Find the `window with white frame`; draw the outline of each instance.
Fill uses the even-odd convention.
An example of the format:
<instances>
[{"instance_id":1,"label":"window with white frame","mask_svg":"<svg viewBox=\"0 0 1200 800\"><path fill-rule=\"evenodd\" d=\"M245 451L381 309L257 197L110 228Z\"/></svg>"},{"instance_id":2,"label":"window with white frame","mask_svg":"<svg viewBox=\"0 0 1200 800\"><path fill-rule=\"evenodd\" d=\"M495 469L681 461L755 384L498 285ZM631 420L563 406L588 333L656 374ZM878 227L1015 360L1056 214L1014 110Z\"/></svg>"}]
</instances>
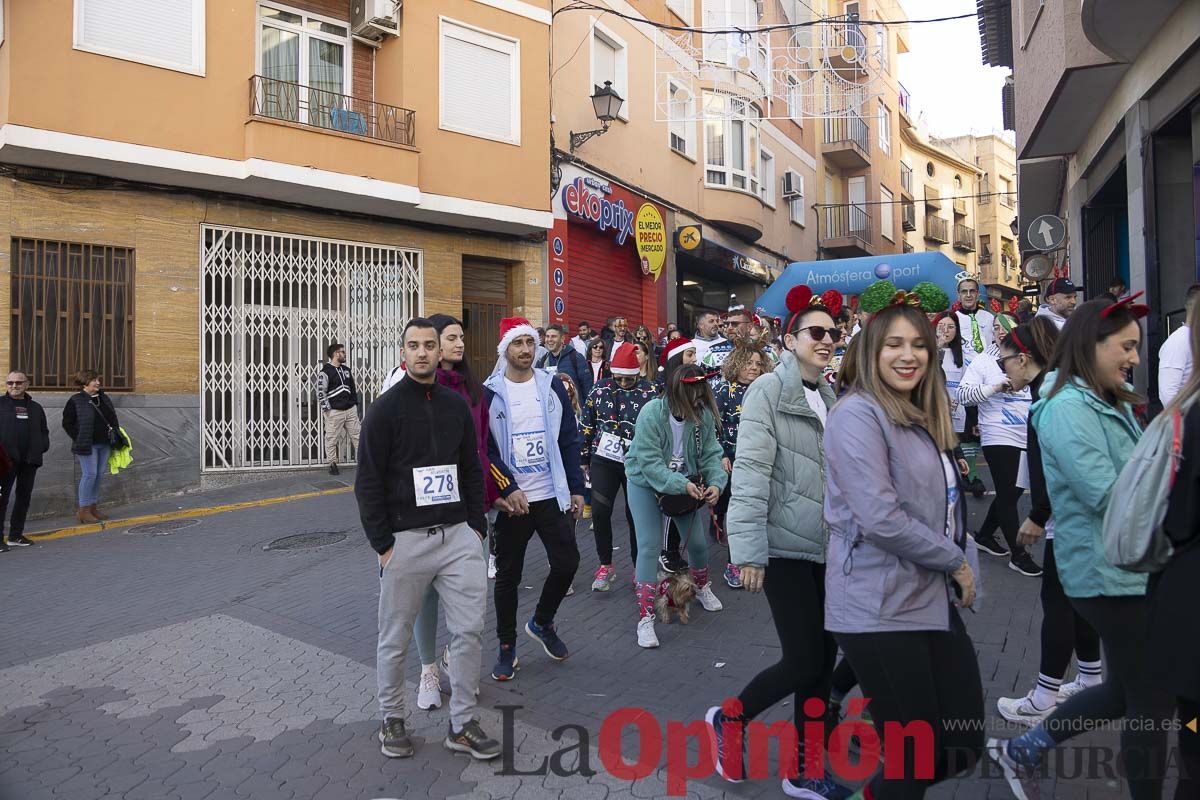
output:
<instances>
[{"instance_id":1,"label":"window with white frame","mask_svg":"<svg viewBox=\"0 0 1200 800\"><path fill-rule=\"evenodd\" d=\"M879 103L879 144L883 152L890 154L891 150L890 121L890 112L887 106L881 100Z\"/></svg>"},{"instance_id":2,"label":"window with white frame","mask_svg":"<svg viewBox=\"0 0 1200 800\"><path fill-rule=\"evenodd\" d=\"M758 195L759 115L757 108L742 99L707 91L703 98L704 114L706 181L708 185L738 189Z\"/></svg>"},{"instance_id":3,"label":"window with white frame","mask_svg":"<svg viewBox=\"0 0 1200 800\"><path fill-rule=\"evenodd\" d=\"M343 121L344 104L340 96L351 94L351 72L350 65L351 43L348 23L273 4L262 3L258 7L258 73L273 84L262 88L262 101L256 104L256 112L275 118L317 125L336 127L349 124L348 117Z\"/></svg>"},{"instance_id":4,"label":"window with white frame","mask_svg":"<svg viewBox=\"0 0 1200 800\"><path fill-rule=\"evenodd\" d=\"M517 40L471 27L442 17L440 43L440 125L442 129L477 137L519 145L521 140L520 99L520 46Z\"/></svg>"},{"instance_id":5,"label":"window with white frame","mask_svg":"<svg viewBox=\"0 0 1200 800\"><path fill-rule=\"evenodd\" d=\"M805 185L804 176L795 172L791 172L793 185L799 193L789 199L789 218L791 222L802 227L806 225L805 215L806 211L805 206Z\"/></svg>"},{"instance_id":6,"label":"window with white frame","mask_svg":"<svg viewBox=\"0 0 1200 800\"><path fill-rule=\"evenodd\" d=\"M669 146L674 150L690 158L695 158L695 99L689 90L673 81L668 81L668 114Z\"/></svg>"},{"instance_id":7,"label":"window with white frame","mask_svg":"<svg viewBox=\"0 0 1200 800\"><path fill-rule=\"evenodd\" d=\"M885 27L878 24L875 28L875 36L876 46L878 50L881 70L886 73L890 72L889 65L889 47L888 34Z\"/></svg>"},{"instance_id":8,"label":"window with white frame","mask_svg":"<svg viewBox=\"0 0 1200 800\"><path fill-rule=\"evenodd\" d=\"M678 17L689 26L693 23L694 0L667 0L667 7Z\"/></svg>"},{"instance_id":9,"label":"window with white frame","mask_svg":"<svg viewBox=\"0 0 1200 800\"><path fill-rule=\"evenodd\" d=\"M894 241L894 207L893 203L894 195L885 187L880 185L880 211L879 211L881 235L890 241Z\"/></svg>"},{"instance_id":10,"label":"window with white frame","mask_svg":"<svg viewBox=\"0 0 1200 800\"><path fill-rule=\"evenodd\" d=\"M754 64L758 55L758 44L754 36L741 33L703 34L703 59L737 68L744 60ZM731 30L751 28L758 25L758 6L755 0L703 0L703 27L707 29Z\"/></svg>"},{"instance_id":11,"label":"window with white frame","mask_svg":"<svg viewBox=\"0 0 1200 800\"><path fill-rule=\"evenodd\" d=\"M611 82L613 90L624 100L617 115L620 119L627 120L629 104L627 47L622 40L598 24L593 27L591 43L592 52L591 83L586 94L591 95L595 89L604 87L606 82Z\"/></svg>"},{"instance_id":12,"label":"window with white frame","mask_svg":"<svg viewBox=\"0 0 1200 800\"><path fill-rule=\"evenodd\" d=\"M205 67L205 0L75 0L73 45L76 49L178 71L203 75Z\"/></svg>"},{"instance_id":13,"label":"window with white frame","mask_svg":"<svg viewBox=\"0 0 1200 800\"><path fill-rule=\"evenodd\" d=\"M760 152L761 176L761 186L760 191L762 202L773 209L776 205L775 194L776 174L774 154L766 148L762 148Z\"/></svg>"},{"instance_id":14,"label":"window with white frame","mask_svg":"<svg viewBox=\"0 0 1200 800\"><path fill-rule=\"evenodd\" d=\"M801 87L797 79L789 74L787 81L787 100L788 114L789 118L798 124L802 124L802 104Z\"/></svg>"}]
</instances>

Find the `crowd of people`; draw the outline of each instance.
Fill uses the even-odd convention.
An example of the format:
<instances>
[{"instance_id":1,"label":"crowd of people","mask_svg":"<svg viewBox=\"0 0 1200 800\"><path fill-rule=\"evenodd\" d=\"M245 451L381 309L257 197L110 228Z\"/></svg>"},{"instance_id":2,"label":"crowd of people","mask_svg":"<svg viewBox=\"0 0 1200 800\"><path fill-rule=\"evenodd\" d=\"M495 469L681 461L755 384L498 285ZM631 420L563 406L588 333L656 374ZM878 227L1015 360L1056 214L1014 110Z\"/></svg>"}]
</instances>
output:
<instances>
[{"instance_id":1,"label":"crowd of people","mask_svg":"<svg viewBox=\"0 0 1200 800\"><path fill-rule=\"evenodd\" d=\"M1129 718L1121 736L1122 764L1134 799L1162 796L1170 719L1200 716L1200 625L1189 612L1189 580L1199 579L1200 375L1190 369L1200 350L1200 285L1188 292L1188 321L1162 346L1163 410L1179 421L1178 456L1162 529L1171 555L1152 576L1120 568L1105 559L1105 509L1144 430L1146 402L1131 386L1147 310L1135 297L1102 296L1079 305L1077 288L1067 278L1053 280L1037 313L988 310L974 278L963 275L954 301L930 283L906 292L883 280L862 293L853 312L838 293L792 288L786 317L770 321L741 308L698 315L691 339L673 325L660 337L617 316L597 332L587 323L538 329L522 318L503 319L492 374L475 377L467 364L463 323L446 315L410 320L404 332L404 361L362 422L355 490L365 530L380 564L378 671L382 752L396 758L414 753L405 718L404 661L413 637L423 665L417 706L440 706L439 669L448 673L452 692L446 746L485 760L499 755L502 745L483 730L476 710L488 578L494 579L497 650L490 676L500 682L518 677L518 634L555 663L571 655L555 621L581 562L575 523L589 518L598 560L590 590L615 591L626 568L635 603L630 644L660 648L656 626L696 604L707 613L724 610L708 567L715 557L727 588L765 594L781 647L780 660L706 715L718 771L727 781L745 780L746 724L786 699L800 727L808 698L826 700L833 723L849 690L860 686L876 729L922 721L933 727L933 772L921 774L913 750L882 754L896 762L853 794L865 798L920 797L932 785L972 768L985 753L999 765L1016 798L1025 798L1048 751L1098 721ZM1029 729L1013 739L985 741L982 677L964 614L980 598L979 553L1000 557L1018 574L1041 580L1040 674L1027 695L997 700L1000 715ZM517 620L517 590L535 534L550 566L531 617ZM851 790L809 769L783 780L785 795L803 798L849 798ZM1180 728L1180 797L1196 796L1200 770L1200 736ZM980 528L970 531L965 497L982 495L981 455L994 491ZM629 531L628 562L615 556L613 516L620 494ZM336 389L348 382L332 359L323 396L336 413ZM440 607L451 639L440 654L434 637ZM1017 509L1026 490L1032 505L1024 519Z\"/></svg>"}]
</instances>

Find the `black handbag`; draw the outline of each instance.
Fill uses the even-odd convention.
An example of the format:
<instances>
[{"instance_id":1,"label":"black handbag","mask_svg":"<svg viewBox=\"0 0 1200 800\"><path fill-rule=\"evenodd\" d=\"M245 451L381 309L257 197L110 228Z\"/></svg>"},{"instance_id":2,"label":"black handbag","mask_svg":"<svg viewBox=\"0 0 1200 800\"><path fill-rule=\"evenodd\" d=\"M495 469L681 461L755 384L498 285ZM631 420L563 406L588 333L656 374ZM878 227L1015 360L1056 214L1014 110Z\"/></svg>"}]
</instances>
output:
<instances>
[{"instance_id":1,"label":"black handbag","mask_svg":"<svg viewBox=\"0 0 1200 800\"><path fill-rule=\"evenodd\" d=\"M113 449L123 449L129 446L126 438L122 433L119 427L112 425L109 421L107 416L103 411L98 395L91 403L107 427L106 440L107 445Z\"/></svg>"},{"instance_id":2,"label":"black handbag","mask_svg":"<svg viewBox=\"0 0 1200 800\"><path fill-rule=\"evenodd\" d=\"M695 498L688 494L670 494L656 493L656 500L662 514L668 517L686 516L702 507L704 500ZM694 438L696 453L696 465L700 465L702 458L702 444L700 430L700 425L694 425ZM687 479L703 491L705 487L702 475L691 475Z\"/></svg>"}]
</instances>

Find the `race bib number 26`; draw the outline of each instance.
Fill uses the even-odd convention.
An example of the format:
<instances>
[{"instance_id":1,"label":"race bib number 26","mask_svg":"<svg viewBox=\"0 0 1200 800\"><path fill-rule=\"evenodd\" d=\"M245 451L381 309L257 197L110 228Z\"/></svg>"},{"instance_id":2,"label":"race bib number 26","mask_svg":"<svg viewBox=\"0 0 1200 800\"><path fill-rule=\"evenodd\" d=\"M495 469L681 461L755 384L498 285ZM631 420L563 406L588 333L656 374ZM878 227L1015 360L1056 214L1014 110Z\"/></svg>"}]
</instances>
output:
<instances>
[{"instance_id":1,"label":"race bib number 26","mask_svg":"<svg viewBox=\"0 0 1200 800\"><path fill-rule=\"evenodd\" d=\"M545 444L545 435L543 431L516 433L512 437L514 456L514 466L520 468L531 468L540 469L547 466L548 462Z\"/></svg>"},{"instance_id":2,"label":"race bib number 26","mask_svg":"<svg viewBox=\"0 0 1200 800\"><path fill-rule=\"evenodd\" d=\"M460 498L458 483L457 464L413 468L413 474L416 502L418 507L459 502Z\"/></svg>"}]
</instances>

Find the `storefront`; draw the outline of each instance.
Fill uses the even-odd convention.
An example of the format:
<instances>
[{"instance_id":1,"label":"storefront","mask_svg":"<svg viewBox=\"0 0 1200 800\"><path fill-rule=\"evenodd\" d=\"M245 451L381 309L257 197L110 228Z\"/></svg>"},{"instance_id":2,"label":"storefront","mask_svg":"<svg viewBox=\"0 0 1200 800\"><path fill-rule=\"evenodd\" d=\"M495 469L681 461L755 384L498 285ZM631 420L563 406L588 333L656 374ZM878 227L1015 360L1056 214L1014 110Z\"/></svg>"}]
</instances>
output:
<instances>
[{"instance_id":1,"label":"storefront","mask_svg":"<svg viewBox=\"0 0 1200 800\"><path fill-rule=\"evenodd\" d=\"M677 320L684 331L693 331L696 318L701 311L709 310L725 313L735 302L753 309L755 299L761 294L771 278L769 270L765 264L705 237L703 226L697 224L680 226L673 235L678 285Z\"/></svg>"},{"instance_id":2,"label":"storefront","mask_svg":"<svg viewBox=\"0 0 1200 800\"><path fill-rule=\"evenodd\" d=\"M553 206L556 222L549 238L549 320L573 328L581 321L587 321L598 331L609 317L626 316L631 329L643 323L656 333L666 325L669 277L666 217L667 210L624 187L574 167L567 166Z\"/></svg>"}]
</instances>

